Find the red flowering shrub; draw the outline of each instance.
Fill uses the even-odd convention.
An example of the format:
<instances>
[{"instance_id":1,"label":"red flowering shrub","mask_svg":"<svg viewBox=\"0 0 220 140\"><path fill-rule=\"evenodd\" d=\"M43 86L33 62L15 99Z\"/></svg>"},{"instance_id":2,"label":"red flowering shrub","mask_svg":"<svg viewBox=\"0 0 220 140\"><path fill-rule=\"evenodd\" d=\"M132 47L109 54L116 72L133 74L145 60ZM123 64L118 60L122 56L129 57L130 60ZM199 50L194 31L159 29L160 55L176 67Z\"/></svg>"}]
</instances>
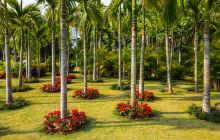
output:
<instances>
[{"instance_id":1,"label":"red flowering shrub","mask_svg":"<svg viewBox=\"0 0 220 140\"><path fill-rule=\"evenodd\" d=\"M67 80L67 84L70 84L72 79L74 79L75 75L71 74L72 75L68 75L66 79ZM61 78L56 78L56 84L61 84Z\"/></svg>"},{"instance_id":2,"label":"red flowering shrub","mask_svg":"<svg viewBox=\"0 0 220 140\"><path fill-rule=\"evenodd\" d=\"M56 76L60 76L60 70L56 70Z\"/></svg>"},{"instance_id":3,"label":"red flowering shrub","mask_svg":"<svg viewBox=\"0 0 220 140\"><path fill-rule=\"evenodd\" d=\"M75 75L73 74L71 74L67 76L67 79L75 79Z\"/></svg>"},{"instance_id":4,"label":"red flowering shrub","mask_svg":"<svg viewBox=\"0 0 220 140\"><path fill-rule=\"evenodd\" d=\"M150 106L147 104L139 104L137 100L134 108L130 105L130 101L126 102L128 103L121 102L116 105L116 111L122 116L129 117L127 118L133 119L137 118L152 117L153 115L153 113Z\"/></svg>"},{"instance_id":5,"label":"red flowering shrub","mask_svg":"<svg viewBox=\"0 0 220 140\"><path fill-rule=\"evenodd\" d=\"M0 72L0 79L4 79L6 77L6 73L4 72Z\"/></svg>"},{"instance_id":6,"label":"red flowering shrub","mask_svg":"<svg viewBox=\"0 0 220 140\"><path fill-rule=\"evenodd\" d=\"M65 134L74 131L79 130L81 128L86 126L86 116L85 112L80 112L76 109L75 109L71 111L68 110L67 113L67 118L65 119L61 119L61 112L59 111L55 111L51 112L44 116L45 119L43 123L44 129L46 133L58 133Z\"/></svg>"},{"instance_id":7,"label":"red flowering shrub","mask_svg":"<svg viewBox=\"0 0 220 140\"><path fill-rule=\"evenodd\" d=\"M138 89L136 91L136 96L138 100L143 101L152 101L156 99L155 94L154 96L154 92L148 91L144 91L143 95L142 93L141 95Z\"/></svg>"},{"instance_id":8,"label":"red flowering shrub","mask_svg":"<svg viewBox=\"0 0 220 140\"><path fill-rule=\"evenodd\" d=\"M84 99L94 99L99 97L100 95L99 91L97 89L93 88L89 89L88 88L86 94L83 89L74 91L74 97Z\"/></svg>"},{"instance_id":9,"label":"red flowering shrub","mask_svg":"<svg viewBox=\"0 0 220 140\"><path fill-rule=\"evenodd\" d=\"M57 85L53 86L50 84L44 84L41 88L43 92L51 93L55 92L59 92L61 87L59 86L61 85Z\"/></svg>"}]
</instances>

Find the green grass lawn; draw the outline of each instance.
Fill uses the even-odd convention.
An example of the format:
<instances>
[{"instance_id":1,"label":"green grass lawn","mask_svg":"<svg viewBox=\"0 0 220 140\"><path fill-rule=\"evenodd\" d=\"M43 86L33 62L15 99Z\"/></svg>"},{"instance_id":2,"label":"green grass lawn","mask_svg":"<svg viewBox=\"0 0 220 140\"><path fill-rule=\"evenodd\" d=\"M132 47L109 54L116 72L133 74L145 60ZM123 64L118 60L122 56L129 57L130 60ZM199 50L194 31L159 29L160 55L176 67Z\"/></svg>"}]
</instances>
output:
<instances>
[{"instance_id":1,"label":"green grass lawn","mask_svg":"<svg viewBox=\"0 0 220 140\"><path fill-rule=\"evenodd\" d=\"M186 90L192 87L192 83L184 81L176 81L174 89L176 91L182 91L177 95L170 95L165 92L160 92L165 89L164 83L157 81L145 81L145 88L151 90L155 91L158 98L155 102L149 102L153 110L160 112L160 116L155 117L151 119L143 121L131 121L116 115L113 111L116 104L120 101L127 101L128 100L129 91L117 91L111 90L111 85L117 83L117 79L104 79L105 83L88 83L89 87L93 87L99 89L102 94L100 98L93 100L78 100L72 98L73 90L83 88L82 76L77 75L77 79L74 79L72 84L68 84L68 108L73 109L77 108L81 111L85 111L89 119L89 123L86 128L77 132L69 134L65 136L56 134L52 135L48 135L43 132L42 123L44 119L44 115L51 111L60 109L60 97L59 93L41 93L40 86L44 83L49 83L50 81L49 77L39 79L43 82L34 84L29 84L35 89L24 93L14 93L13 97L22 96L32 104L21 109L9 111L0 111L0 139L10 139L14 140L25 139L33 140L46 139L55 139L59 140L66 139L97 140L138 140L161 139L165 139L169 140L173 139L208 140L220 140L220 125L213 123L195 119L186 113L188 106L194 103L201 105L202 101L202 93L195 94ZM212 105L220 101L220 92L211 92L211 101ZM1 80L0 83L0 98L5 98L5 81ZM13 78L13 85L17 85L17 80Z\"/></svg>"}]
</instances>

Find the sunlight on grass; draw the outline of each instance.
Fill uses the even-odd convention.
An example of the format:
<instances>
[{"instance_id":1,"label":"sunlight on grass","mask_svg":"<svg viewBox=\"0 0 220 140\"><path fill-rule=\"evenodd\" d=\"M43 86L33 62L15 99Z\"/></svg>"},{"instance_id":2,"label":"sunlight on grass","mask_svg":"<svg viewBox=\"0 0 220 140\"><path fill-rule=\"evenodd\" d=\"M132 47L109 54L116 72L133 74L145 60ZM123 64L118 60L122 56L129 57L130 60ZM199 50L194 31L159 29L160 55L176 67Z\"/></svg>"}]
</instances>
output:
<instances>
[{"instance_id":1,"label":"sunlight on grass","mask_svg":"<svg viewBox=\"0 0 220 140\"><path fill-rule=\"evenodd\" d=\"M193 93L186 90L192 86L192 85L185 81L178 82L173 89L181 91L181 94L176 95L172 95L160 91L165 89L165 85L158 81L145 81L145 88L156 92L157 100L149 103L154 111L157 111L161 115L145 121L133 121L117 116L113 111L116 104L120 101L127 101L128 99L129 91L119 91L111 90L111 85L117 83L117 79L104 78L105 83L88 83L89 87L93 87L99 89L101 94L100 98L92 100L79 100L71 98L75 89L83 88L82 79L74 79L72 83L68 85L68 108L71 109L77 108L81 111L85 111L89 120L88 126L84 129L74 133L69 134L65 136L61 135L46 135L42 130L42 123L44 119L43 116L49 112L60 108L60 97L59 93L42 93L40 88L43 83L50 83L50 77L40 79L42 83L27 84L32 86L35 89L24 93L14 93L13 96L22 96L32 103L31 105L17 110L9 111L0 111L0 139L60 139L79 139L83 140L90 139L95 140L99 139L104 140L109 139L113 140L118 139L124 139L129 140L138 139L136 140L145 139L177 139L200 139L203 133L203 139L207 139L218 140L220 136L220 125L195 119L186 113L187 107L193 103L201 105L202 97L202 93ZM220 94L217 92L212 92L211 98L213 106L216 102L220 102ZM0 81L0 97L5 98L5 81ZM13 85L17 85L17 80L13 78ZM81 78L79 74L76 77Z\"/></svg>"}]
</instances>

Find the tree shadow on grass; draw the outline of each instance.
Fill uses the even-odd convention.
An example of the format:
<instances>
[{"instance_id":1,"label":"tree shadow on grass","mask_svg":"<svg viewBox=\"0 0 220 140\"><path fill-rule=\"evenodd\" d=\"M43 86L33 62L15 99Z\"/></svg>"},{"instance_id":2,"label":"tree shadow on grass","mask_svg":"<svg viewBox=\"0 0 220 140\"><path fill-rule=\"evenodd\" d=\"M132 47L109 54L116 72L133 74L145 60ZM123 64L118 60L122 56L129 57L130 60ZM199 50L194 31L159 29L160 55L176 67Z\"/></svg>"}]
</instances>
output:
<instances>
[{"instance_id":1,"label":"tree shadow on grass","mask_svg":"<svg viewBox=\"0 0 220 140\"><path fill-rule=\"evenodd\" d=\"M40 133L43 133L43 130L12 130L8 127L0 127L0 137L8 135L18 134L22 134L20 135L25 134Z\"/></svg>"}]
</instances>

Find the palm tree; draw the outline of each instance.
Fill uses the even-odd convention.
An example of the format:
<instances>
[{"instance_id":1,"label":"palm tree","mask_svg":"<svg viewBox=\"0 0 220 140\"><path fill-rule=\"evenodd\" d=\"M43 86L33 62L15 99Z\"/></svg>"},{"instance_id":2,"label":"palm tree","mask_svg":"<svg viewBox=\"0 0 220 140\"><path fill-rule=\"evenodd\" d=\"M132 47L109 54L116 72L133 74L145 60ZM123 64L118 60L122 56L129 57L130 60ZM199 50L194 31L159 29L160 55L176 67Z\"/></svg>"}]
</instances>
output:
<instances>
[{"instance_id":1,"label":"palm tree","mask_svg":"<svg viewBox=\"0 0 220 140\"><path fill-rule=\"evenodd\" d=\"M5 28L4 30L5 38L5 54L6 68L5 66L6 72L6 104L10 104L13 103L12 93L12 89L11 74L10 56L9 37L9 31L8 26L9 24L8 17L7 13L8 14L7 4L6 0L4 0L4 2L3 4L0 0L0 9L3 13L4 14L0 15L0 23L1 21Z\"/></svg>"},{"instance_id":2,"label":"palm tree","mask_svg":"<svg viewBox=\"0 0 220 140\"><path fill-rule=\"evenodd\" d=\"M178 8L179 6L177 0L159 0L158 7L161 11L161 18L164 23L165 29L165 41L166 55L167 75L167 79L168 93L173 93L172 87L171 76L171 59L169 43L169 27L171 26L177 21L178 17Z\"/></svg>"},{"instance_id":3,"label":"palm tree","mask_svg":"<svg viewBox=\"0 0 220 140\"><path fill-rule=\"evenodd\" d=\"M118 85L120 88L121 90L122 86L122 45L121 41L122 43L121 35L122 29L121 31L122 25L122 20L121 15L122 15L121 11L122 13L122 8L121 6L124 1L122 0L112 0L112 1L109 6L109 8L105 11L107 11L108 17L111 21L116 20L118 18ZM118 15L118 17L114 17L116 16L114 15Z\"/></svg>"},{"instance_id":4,"label":"palm tree","mask_svg":"<svg viewBox=\"0 0 220 140\"><path fill-rule=\"evenodd\" d=\"M22 0L19 4L16 0L8 0L8 4L10 5L9 14L12 20L12 23L18 26L19 26L21 33L21 38L20 55L19 73L19 77L18 86L20 89L22 86L22 73L23 55L24 37L24 23L26 18L29 17L31 18L35 13L39 13L39 8L38 10L37 5L33 4L28 5L24 7L23 8Z\"/></svg>"},{"instance_id":5,"label":"palm tree","mask_svg":"<svg viewBox=\"0 0 220 140\"><path fill-rule=\"evenodd\" d=\"M137 49L137 16L136 14L137 10L136 6L137 8L137 2L136 0L132 0L132 47L131 51L132 49L131 56L131 99L130 103L133 108L135 106L136 98L136 67L137 63L136 65Z\"/></svg>"},{"instance_id":6,"label":"palm tree","mask_svg":"<svg viewBox=\"0 0 220 140\"><path fill-rule=\"evenodd\" d=\"M66 0L61 0L61 119L63 119L67 117L67 84L66 79L67 75L67 58L66 37Z\"/></svg>"},{"instance_id":7,"label":"palm tree","mask_svg":"<svg viewBox=\"0 0 220 140\"><path fill-rule=\"evenodd\" d=\"M209 24L210 12L215 1L213 1L205 0L204 7L205 7L204 14L204 85L203 98L203 102L202 111L205 112L209 112L211 111L210 98L210 52L209 39L210 41L209 34Z\"/></svg>"},{"instance_id":8,"label":"palm tree","mask_svg":"<svg viewBox=\"0 0 220 140\"><path fill-rule=\"evenodd\" d=\"M38 3L41 3L46 2L51 10L51 33L52 49L52 78L51 82L52 80L52 85L55 86L56 84L56 79L55 81L56 75L56 59L55 55L56 57L55 51L56 53L55 48L55 10L58 4L58 1L56 0L38 0Z\"/></svg>"}]
</instances>

